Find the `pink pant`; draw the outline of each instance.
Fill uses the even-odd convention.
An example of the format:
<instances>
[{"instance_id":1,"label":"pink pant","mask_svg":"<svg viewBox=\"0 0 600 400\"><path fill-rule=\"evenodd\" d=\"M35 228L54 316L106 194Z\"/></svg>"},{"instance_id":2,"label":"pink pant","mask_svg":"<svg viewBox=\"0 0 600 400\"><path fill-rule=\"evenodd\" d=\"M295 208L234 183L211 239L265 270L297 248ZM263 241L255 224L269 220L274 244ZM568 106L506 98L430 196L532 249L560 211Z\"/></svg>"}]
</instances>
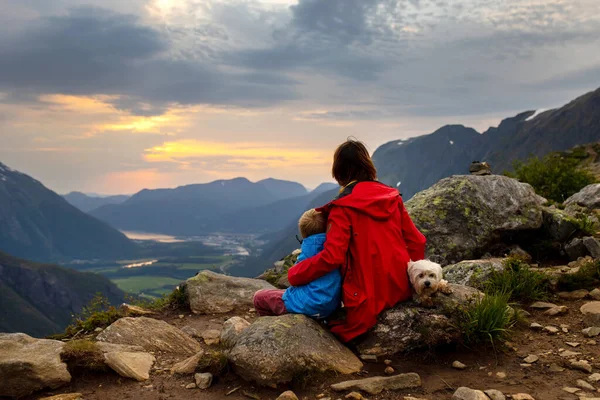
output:
<instances>
[{"instance_id":1,"label":"pink pant","mask_svg":"<svg viewBox=\"0 0 600 400\"><path fill-rule=\"evenodd\" d=\"M264 289L256 292L253 299L254 307L259 315L260 316L274 316L288 314L282 297L285 290L271 289Z\"/></svg>"}]
</instances>

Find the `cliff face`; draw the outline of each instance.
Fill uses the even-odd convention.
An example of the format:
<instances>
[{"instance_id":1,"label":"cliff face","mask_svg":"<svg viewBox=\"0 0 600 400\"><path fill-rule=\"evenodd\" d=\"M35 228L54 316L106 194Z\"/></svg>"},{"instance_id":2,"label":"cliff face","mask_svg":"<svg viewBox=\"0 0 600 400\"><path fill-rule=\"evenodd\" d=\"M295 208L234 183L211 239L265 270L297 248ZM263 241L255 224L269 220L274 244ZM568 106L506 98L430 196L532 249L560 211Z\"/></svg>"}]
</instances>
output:
<instances>
[{"instance_id":1,"label":"cliff face","mask_svg":"<svg viewBox=\"0 0 600 400\"><path fill-rule=\"evenodd\" d=\"M473 161L486 161L491 165L494 172L499 174L512 169L512 165L515 160L523 160L530 156L542 156L555 151L564 151L578 145L600 141L600 88L574 100L561 108L542 112L527 111L503 120L497 127L493 127L481 134L474 130L460 125L451 125L443 127L431 134L410 139L393 141L383 145L375 151L373 158L382 182L399 188L405 200L410 199L414 194L431 186L441 179L457 174L467 174L469 164Z\"/></svg>"},{"instance_id":2,"label":"cliff face","mask_svg":"<svg viewBox=\"0 0 600 400\"><path fill-rule=\"evenodd\" d=\"M98 292L114 304L124 302L124 293L106 278L92 273L83 273L53 265L39 264L19 259L0 253L0 320L0 331L7 332L23 332L39 337L60 332L71 322L73 314L79 313L82 309Z\"/></svg>"}]
</instances>

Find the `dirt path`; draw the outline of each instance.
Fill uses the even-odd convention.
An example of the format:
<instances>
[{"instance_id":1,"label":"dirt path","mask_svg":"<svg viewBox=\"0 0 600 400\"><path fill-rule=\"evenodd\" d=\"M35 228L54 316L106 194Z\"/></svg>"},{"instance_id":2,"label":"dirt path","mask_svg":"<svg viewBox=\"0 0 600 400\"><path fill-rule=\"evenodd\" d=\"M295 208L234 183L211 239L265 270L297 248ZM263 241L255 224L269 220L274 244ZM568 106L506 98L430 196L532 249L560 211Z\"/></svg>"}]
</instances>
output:
<instances>
[{"instance_id":1,"label":"dirt path","mask_svg":"<svg viewBox=\"0 0 600 400\"><path fill-rule=\"evenodd\" d=\"M560 356L559 351L568 350L580 353L596 368L594 361L600 360L600 346L581 334L583 327L579 307L586 301L568 301L560 299L554 303L569 306L568 315L553 317L544 316L542 311L530 310L529 322L536 322L542 325L567 326L568 333L560 332L554 335L539 331L535 331L526 326L516 329L508 348L495 352L491 349L468 350L463 347L439 349L434 352L420 352L401 357L392 358L392 364L398 373L409 372L419 372L423 382L422 390L387 392L374 396L364 396L370 399L401 399L408 395L434 400L450 400L455 389L464 386L482 390L497 389L506 394L529 393L537 400L562 399L567 400L579 398L561 390L566 386L574 387L578 379L585 379L591 374L567 368L568 359ZM48 392L43 395L74 392L82 392L85 400L125 399L146 400L181 399L199 398L208 400L219 399L247 399L257 395L260 399L275 399L283 390L292 389L302 399L315 399L317 395L322 394L333 399L343 398L345 394L332 392L328 387L332 383L361 377L307 377L307 381L289 386L281 386L276 389L255 386L243 381L231 372L215 379L211 388L205 391L185 389L185 385L192 382L192 377L173 377L165 372L153 372L150 381L140 383L122 378L112 372L103 374L84 374L74 375L72 384L57 391ZM165 314L160 317L178 327L189 325L201 332L208 329L218 329L229 316L185 316L181 318L176 314ZM383 375L385 366L382 359L377 363L366 363L363 377ZM539 360L528 367L521 366L523 359L530 354L538 355ZM157 366L167 368L178 360L158 357ZM456 359L467 365L467 370L455 370L451 365ZM572 347L565 342L579 342L579 347ZM247 319L256 318L248 313ZM549 367L554 364L556 373ZM27 398L36 399L41 396Z\"/></svg>"}]
</instances>

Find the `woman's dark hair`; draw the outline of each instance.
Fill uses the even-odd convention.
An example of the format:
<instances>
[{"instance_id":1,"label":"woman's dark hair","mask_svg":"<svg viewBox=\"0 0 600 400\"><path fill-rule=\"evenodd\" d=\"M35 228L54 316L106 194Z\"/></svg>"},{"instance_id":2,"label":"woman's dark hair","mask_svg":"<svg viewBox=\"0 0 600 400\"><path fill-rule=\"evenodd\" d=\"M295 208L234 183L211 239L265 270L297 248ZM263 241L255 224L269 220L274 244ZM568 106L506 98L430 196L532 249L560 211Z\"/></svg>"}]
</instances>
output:
<instances>
[{"instance_id":1,"label":"woman's dark hair","mask_svg":"<svg viewBox=\"0 0 600 400\"><path fill-rule=\"evenodd\" d=\"M377 179L377 173L368 151L363 143L350 137L346 142L342 143L335 151L332 172L333 177L341 186L345 186L354 181L372 181Z\"/></svg>"}]
</instances>

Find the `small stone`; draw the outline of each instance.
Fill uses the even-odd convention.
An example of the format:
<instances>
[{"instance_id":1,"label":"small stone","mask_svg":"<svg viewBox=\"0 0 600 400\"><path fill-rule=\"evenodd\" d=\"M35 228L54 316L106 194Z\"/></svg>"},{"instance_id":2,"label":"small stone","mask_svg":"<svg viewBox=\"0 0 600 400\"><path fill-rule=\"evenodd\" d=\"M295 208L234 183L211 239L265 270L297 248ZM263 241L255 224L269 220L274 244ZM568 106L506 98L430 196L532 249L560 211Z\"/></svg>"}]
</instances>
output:
<instances>
[{"instance_id":1,"label":"small stone","mask_svg":"<svg viewBox=\"0 0 600 400\"><path fill-rule=\"evenodd\" d=\"M185 316L182 314L181 313L178 317L180 318L178 319L184 319Z\"/></svg>"},{"instance_id":2,"label":"small stone","mask_svg":"<svg viewBox=\"0 0 600 400\"><path fill-rule=\"evenodd\" d=\"M467 368L467 366L459 361L455 361L452 363L452 367L459 370L463 370Z\"/></svg>"},{"instance_id":3,"label":"small stone","mask_svg":"<svg viewBox=\"0 0 600 400\"><path fill-rule=\"evenodd\" d=\"M592 367L588 362L584 360L579 360L581 361L571 361L569 365L570 368L578 370L585 372L590 373L593 371Z\"/></svg>"},{"instance_id":4,"label":"small stone","mask_svg":"<svg viewBox=\"0 0 600 400\"><path fill-rule=\"evenodd\" d=\"M390 365L392 364L392 360L386 359L385 361L384 359L384 364L386 365Z\"/></svg>"},{"instance_id":5,"label":"small stone","mask_svg":"<svg viewBox=\"0 0 600 400\"><path fill-rule=\"evenodd\" d=\"M568 393L573 394L577 393L578 392L582 390L580 388L568 387L563 387L562 390Z\"/></svg>"},{"instance_id":6,"label":"small stone","mask_svg":"<svg viewBox=\"0 0 600 400\"><path fill-rule=\"evenodd\" d=\"M550 316L554 316L566 314L568 312L568 308L565 306L556 306L558 307L554 307L545 311L544 314Z\"/></svg>"},{"instance_id":7,"label":"small stone","mask_svg":"<svg viewBox=\"0 0 600 400\"><path fill-rule=\"evenodd\" d=\"M213 379L213 375L210 373L198 373L194 376L196 384L199 389L207 389L211 386Z\"/></svg>"},{"instance_id":8,"label":"small stone","mask_svg":"<svg viewBox=\"0 0 600 400\"><path fill-rule=\"evenodd\" d=\"M539 309L551 309L558 306L556 304L545 302L534 302L530 307L530 308Z\"/></svg>"},{"instance_id":9,"label":"small stone","mask_svg":"<svg viewBox=\"0 0 600 400\"><path fill-rule=\"evenodd\" d=\"M219 344L221 335L221 331L217 330L209 330L202 332L200 336L203 338L204 342L208 345L214 345Z\"/></svg>"},{"instance_id":10,"label":"small stone","mask_svg":"<svg viewBox=\"0 0 600 400\"><path fill-rule=\"evenodd\" d=\"M191 384L187 384L185 387L185 389L194 389L196 388L196 384L194 383L189 383Z\"/></svg>"},{"instance_id":11,"label":"small stone","mask_svg":"<svg viewBox=\"0 0 600 400\"><path fill-rule=\"evenodd\" d=\"M566 358L572 358L581 354L581 353L568 350L564 350L559 353L560 356Z\"/></svg>"},{"instance_id":12,"label":"small stone","mask_svg":"<svg viewBox=\"0 0 600 400\"><path fill-rule=\"evenodd\" d=\"M594 373L587 378L589 382L591 382L596 383L600 381L600 373Z\"/></svg>"},{"instance_id":13,"label":"small stone","mask_svg":"<svg viewBox=\"0 0 600 400\"><path fill-rule=\"evenodd\" d=\"M103 328L98 327L96 328L95 328L94 332L97 333L99 333L103 331Z\"/></svg>"},{"instance_id":14,"label":"small stone","mask_svg":"<svg viewBox=\"0 0 600 400\"><path fill-rule=\"evenodd\" d=\"M552 372L563 372L565 369L561 367L555 363L552 363L549 367L549 371Z\"/></svg>"},{"instance_id":15,"label":"small stone","mask_svg":"<svg viewBox=\"0 0 600 400\"><path fill-rule=\"evenodd\" d=\"M323 393L320 394L316 395L317 400L318 399L321 399L327 396Z\"/></svg>"},{"instance_id":16,"label":"small stone","mask_svg":"<svg viewBox=\"0 0 600 400\"><path fill-rule=\"evenodd\" d=\"M488 389L490 390L485 390L484 393L492 400L505 400L506 398L506 396L501 392L497 390L493 389Z\"/></svg>"},{"instance_id":17,"label":"small stone","mask_svg":"<svg viewBox=\"0 0 600 400\"><path fill-rule=\"evenodd\" d=\"M363 398L363 397L360 393L356 392L351 392L345 396L346 399L355 400L362 400Z\"/></svg>"},{"instance_id":18,"label":"small stone","mask_svg":"<svg viewBox=\"0 0 600 400\"><path fill-rule=\"evenodd\" d=\"M600 336L600 327L594 326L590 327L589 327L582 330L583 335L589 338L598 336L599 334Z\"/></svg>"},{"instance_id":19,"label":"small stone","mask_svg":"<svg viewBox=\"0 0 600 400\"><path fill-rule=\"evenodd\" d=\"M530 328L530 329L535 330L541 330L545 328L541 325L542 324L537 323L531 323Z\"/></svg>"},{"instance_id":20,"label":"small stone","mask_svg":"<svg viewBox=\"0 0 600 400\"><path fill-rule=\"evenodd\" d=\"M466 387L459 387L455 392L452 397L453 400L487 400L489 399L484 392Z\"/></svg>"},{"instance_id":21,"label":"small stone","mask_svg":"<svg viewBox=\"0 0 600 400\"><path fill-rule=\"evenodd\" d=\"M505 379L507 375L506 374L505 372L497 372L496 375L497 378L501 379Z\"/></svg>"},{"instance_id":22,"label":"small stone","mask_svg":"<svg viewBox=\"0 0 600 400\"><path fill-rule=\"evenodd\" d=\"M529 368L533 365L532 364L526 363L522 363L519 365L523 368Z\"/></svg>"},{"instance_id":23,"label":"small stone","mask_svg":"<svg viewBox=\"0 0 600 400\"><path fill-rule=\"evenodd\" d=\"M531 395L524 393L516 393L518 394L513 394L512 397L513 400L535 400Z\"/></svg>"},{"instance_id":24,"label":"small stone","mask_svg":"<svg viewBox=\"0 0 600 400\"><path fill-rule=\"evenodd\" d=\"M597 342L594 340L589 340L585 342L587 343L585 344L590 345L597 345Z\"/></svg>"},{"instance_id":25,"label":"small stone","mask_svg":"<svg viewBox=\"0 0 600 400\"><path fill-rule=\"evenodd\" d=\"M576 385L580 388L586 390L596 391L596 388L584 380L580 379L576 381Z\"/></svg>"},{"instance_id":26,"label":"small stone","mask_svg":"<svg viewBox=\"0 0 600 400\"><path fill-rule=\"evenodd\" d=\"M589 296L595 300L600 300L600 289L597 288L593 290L589 293Z\"/></svg>"},{"instance_id":27,"label":"small stone","mask_svg":"<svg viewBox=\"0 0 600 400\"><path fill-rule=\"evenodd\" d=\"M389 366L387 367L386 367L384 371L386 375L390 375L394 374L395 371L393 367Z\"/></svg>"},{"instance_id":28,"label":"small stone","mask_svg":"<svg viewBox=\"0 0 600 400\"><path fill-rule=\"evenodd\" d=\"M525 357L523 361L526 363L531 364L532 364L538 361L539 359L540 358L536 355L527 355L529 356Z\"/></svg>"},{"instance_id":29,"label":"small stone","mask_svg":"<svg viewBox=\"0 0 600 400\"><path fill-rule=\"evenodd\" d=\"M281 394L277 399L278 400L298 400L298 398L294 392L290 390L289 390L282 393Z\"/></svg>"},{"instance_id":30,"label":"small stone","mask_svg":"<svg viewBox=\"0 0 600 400\"><path fill-rule=\"evenodd\" d=\"M559 332L559 329L553 326L546 326L545 328L544 326L544 331L545 331L551 334L555 334Z\"/></svg>"},{"instance_id":31,"label":"small stone","mask_svg":"<svg viewBox=\"0 0 600 400\"><path fill-rule=\"evenodd\" d=\"M579 289L581 290L577 290L570 292L562 292L558 293L558 296L562 298L567 299L578 300L583 299L589 295L590 294L587 290L583 289Z\"/></svg>"},{"instance_id":32,"label":"small stone","mask_svg":"<svg viewBox=\"0 0 600 400\"><path fill-rule=\"evenodd\" d=\"M568 345L575 348L581 345L579 344L581 343L576 342L564 342Z\"/></svg>"}]
</instances>

